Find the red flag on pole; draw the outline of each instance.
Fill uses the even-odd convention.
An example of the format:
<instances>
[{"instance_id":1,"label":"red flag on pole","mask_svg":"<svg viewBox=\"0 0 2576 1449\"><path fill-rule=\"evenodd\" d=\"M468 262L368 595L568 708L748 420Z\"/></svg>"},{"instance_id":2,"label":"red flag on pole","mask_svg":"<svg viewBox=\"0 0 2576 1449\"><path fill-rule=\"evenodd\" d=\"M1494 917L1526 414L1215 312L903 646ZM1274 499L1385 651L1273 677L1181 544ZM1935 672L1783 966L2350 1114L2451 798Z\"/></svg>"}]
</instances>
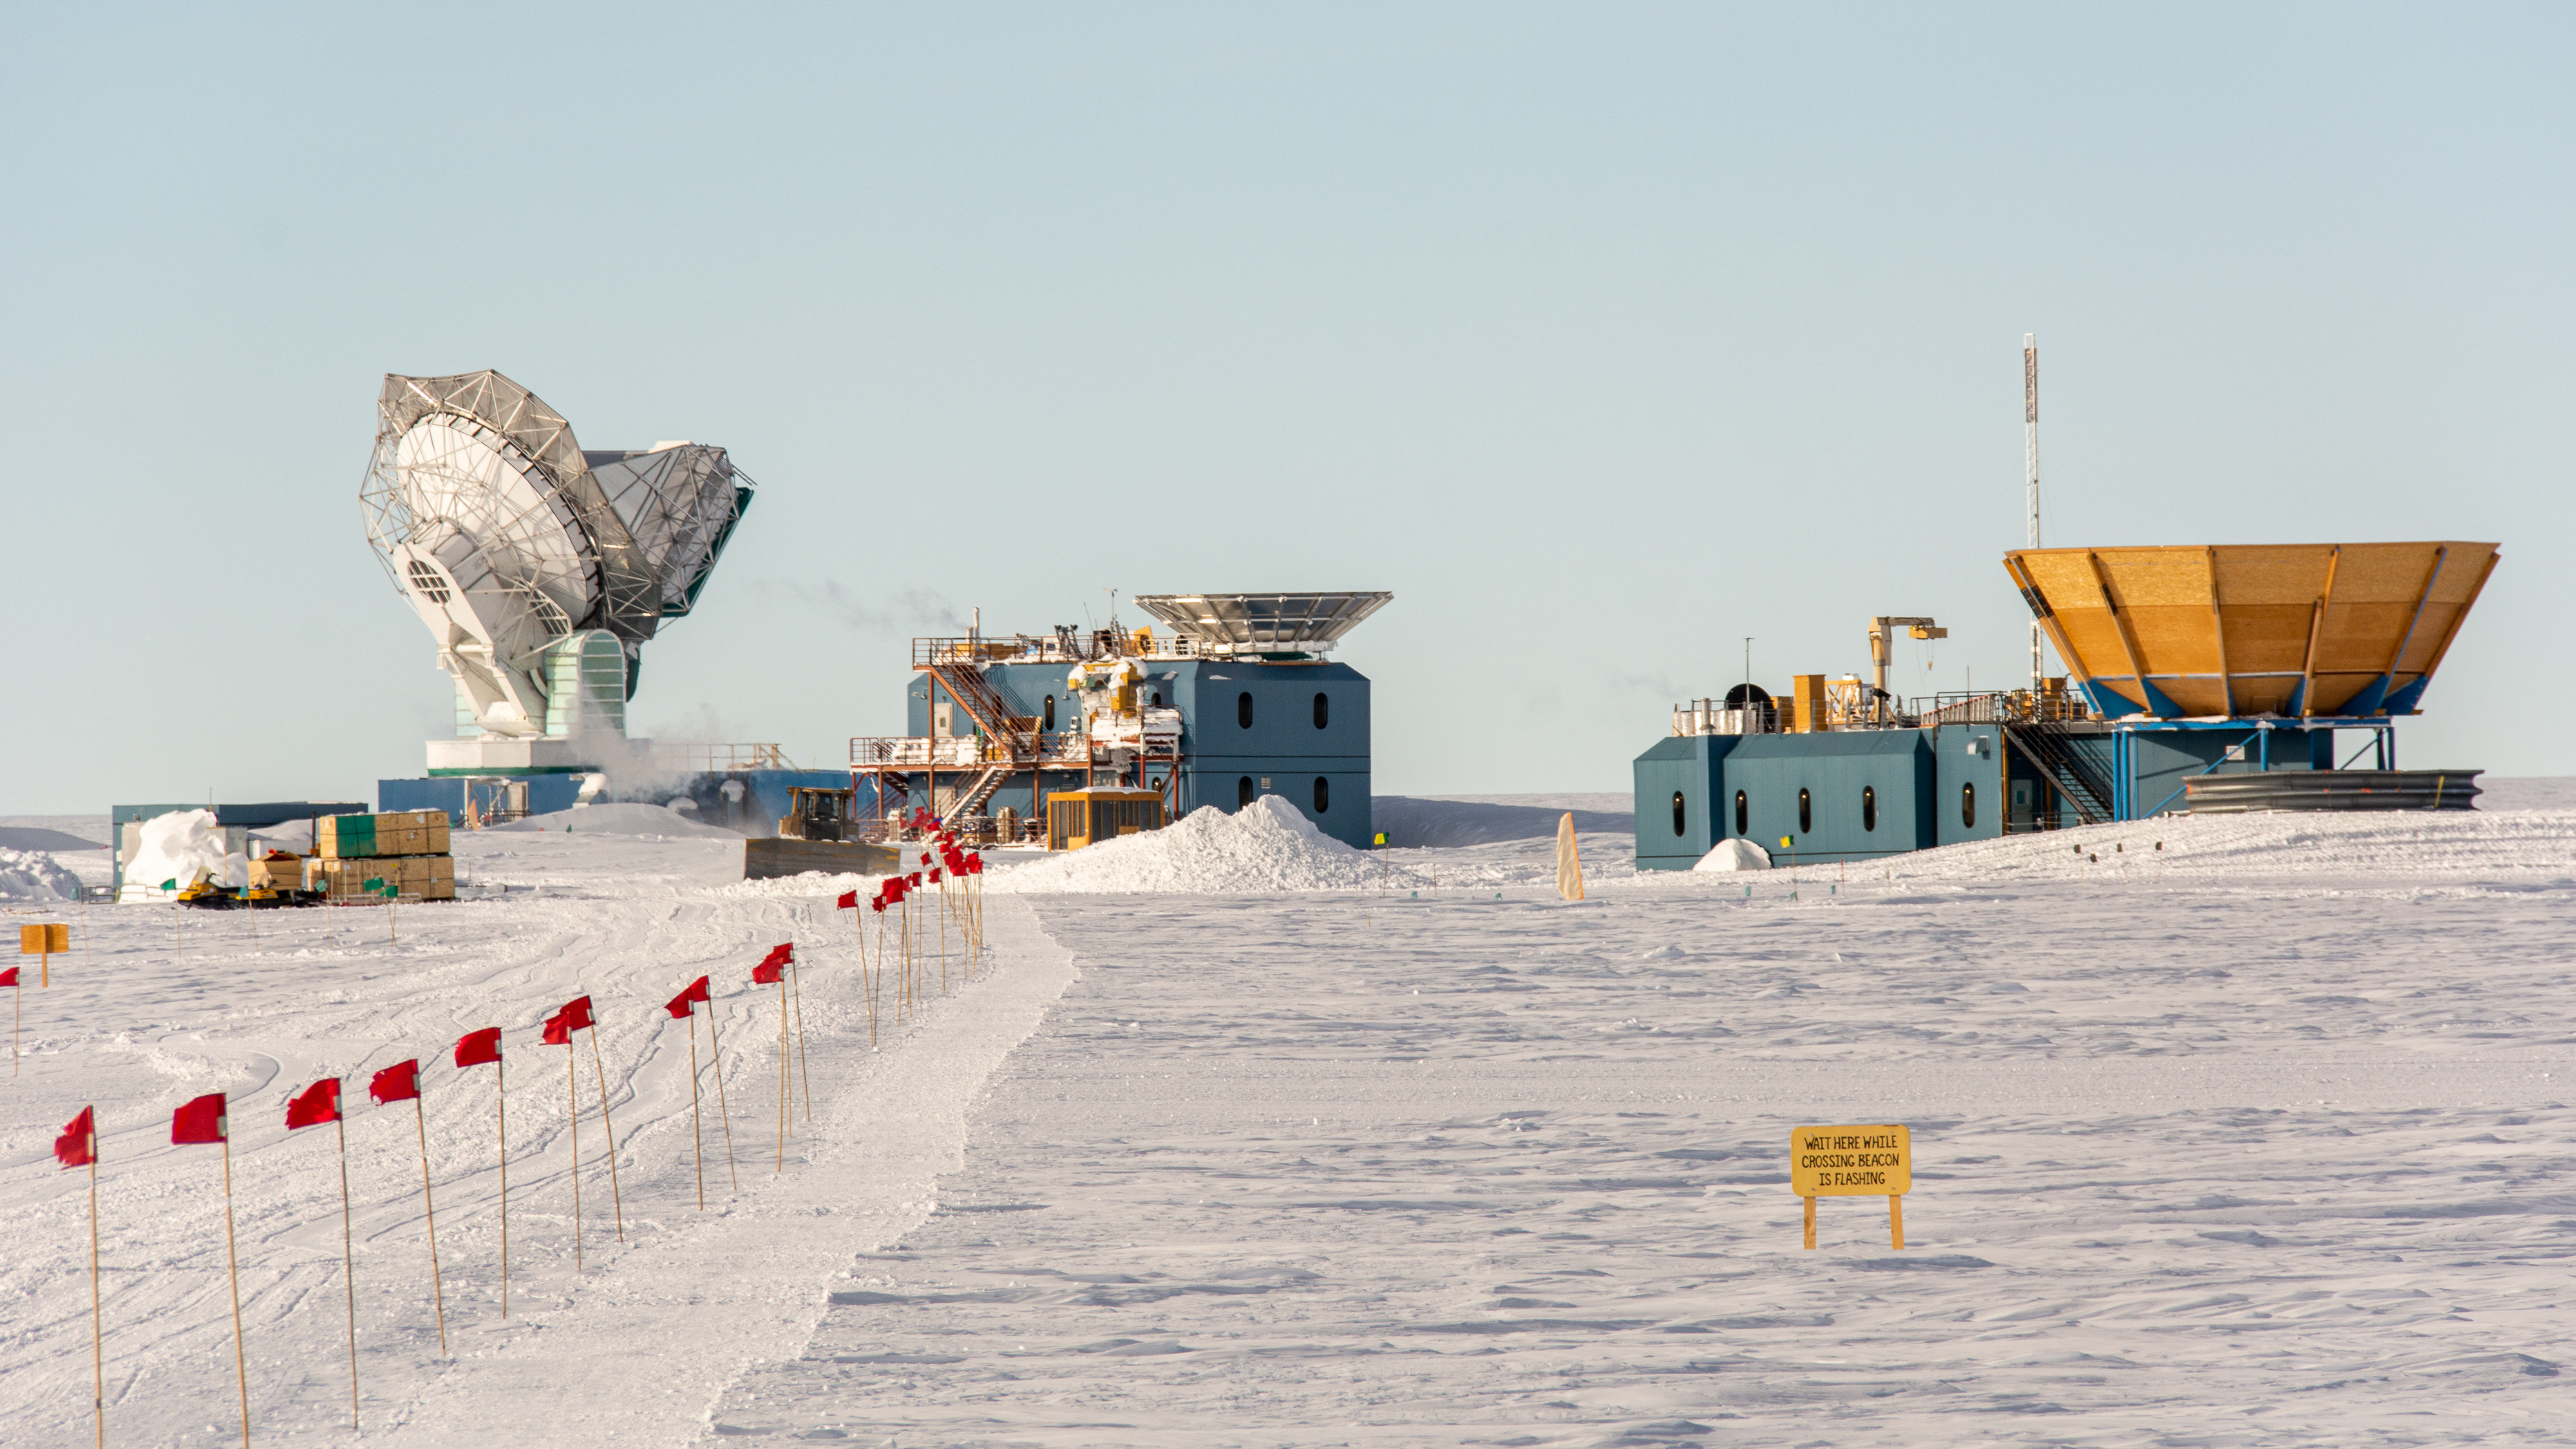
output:
<instances>
[{"instance_id":1,"label":"red flag on pole","mask_svg":"<svg viewBox=\"0 0 2576 1449\"><path fill-rule=\"evenodd\" d=\"M836 909L856 909L859 903L857 893L854 889L843 893L836 899Z\"/></svg>"},{"instance_id":2,"label":"red flag on pole","mask_svg":"<svg viewBox=\"0 0 2576 1449\"><path fill-rule=\"evenodd\" d=\"M793 961L793 943L783 943L771 948L761 963L765 965L785 964Z\"/></svg>"},{"instance_id":3,"label":"red flag on pole","mask_svg":"<svg viewBox=\"0 0 2576 1449\"><path fill-rule=\"evenodd\" d=\"M541 1041L547 1045L569 1045L570 1027L567 1014L560 1010L543 1023Z\"/></svg>"},{"instance_id":4,"label":"red flag on pole","mask_svg":"<svg viewBox=\"0 0 2576 1449\"><path fill-rule=\"evenodd\" d=\"M709 976L703 975L689 985L683 993L691 1002L706 1003L711 1001Z\"/></svg>"},{"instance_id":5,"label":"red flag on pole","mask_svg":"<svg viewBox=\"0 0 2576 1449\"><path fill-rule=\"evenodd\" d=\"M757 984L773 984L782 981L785 967L777 961L767 960L755 966L752 973L752 981Z\"/></svg>"},{"instance_id":6,"label":"red flag on pole","mask_svg":"<svg viewBox=\"0 0 2576 1449\"><path fill-rule=\"evenodd\" d=\"M285 1125L289 1130L340 1121L339 1099L340 1079L333 1077L317 1081L290 1100L287 1106Z\"/></svg>"},{"instance_id":7,"label":"red flag on pole","mask_svg":"<svg viewBox=\"0 0 2576 1449\"><path fill-rule=\"evenodd\" d=\"M470 1032L457 1041L454 1051L454 1064L460 1068L483 1064L498 1064L501 1060L500 1041L501 1029L496 1026Z\"/></svg>"},{"instance_id":8,"label":"red flag on pole","mask_svg":"<svg viewBox=\"0 0 2576 1449\"><path fill-rule=\"evenodd\" d=\"M96 1137L93 1108L85 1106L82 1112L71 1121L54 1143L54 1153L61 1168L67 1169L89 1165L96 1161Z\"/></svg>"},{"instance_id":9,"label":"red flag on pole","mask_svg":"<svg viewBox=\"0 0 2576 1449\"><path fill-rule=\"evenodd\" d=\"M686 988L667 1003L665 1009L669 1016L675 1019L684 1019L692 1016L694 999Z\"/></svg>"},{"instance_id":10,"label":"red flag on pole","mask_svg":"<svg viewBox=\"0 0 2576 1449\"><path fill-rule=\"evenodd\" d=\"M413 1059L392 1066L375 1073L370 1086L370 1093L376 1103L383 1104L401 1100L417 1099L421 1096L418 1079L419 1062Z\"/></svg>"},{"instance_id":11,"label":"red flag on pole","mask_svg":"<svg viewBox=\"0 0 2576 1449\"><path fill-rule=\"evenodd\" d=\"M173 1114L171 1142L181 1145L219 1143L227 1140L226 1094L219 1092L202 1096L179 1107Z\"/></svg>"},{"instance_id":12,"label":"red flag on pole","mask_svg":"<svg viewBox=\"0 0 2576 1449\"><path fill-rule=\"evenodd\" d=\"M15 987L19 985L19 967L10 967L0 971L0 986Z\"/></svg>"},{"instance_id":13,"label":"red flag on pole","mask_svg":"<svg viewBox=\"0 0 2576 1449\"><path fill-rule=\"evenodd\" d=\"M560 1010L568 1030L586 1029L595 1026L591 996L584 995L567 1002Z\"/></svg>"}]
</instances>

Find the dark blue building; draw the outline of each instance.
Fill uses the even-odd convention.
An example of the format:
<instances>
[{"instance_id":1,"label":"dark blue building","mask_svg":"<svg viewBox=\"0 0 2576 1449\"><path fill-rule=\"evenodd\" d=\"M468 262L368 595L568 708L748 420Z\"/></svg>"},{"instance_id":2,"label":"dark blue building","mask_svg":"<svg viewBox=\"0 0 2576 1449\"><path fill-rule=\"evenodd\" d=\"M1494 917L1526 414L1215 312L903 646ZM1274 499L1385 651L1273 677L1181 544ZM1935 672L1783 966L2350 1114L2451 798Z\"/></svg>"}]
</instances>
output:
<instances>
[{"instance_id":1,"label":"dark blue building","mask_svg":"<svg viewBox=\"0 0 2576 1449\"><path fill-rule=\"evenodd\" d=\"M1047 747L1042 758L1003 770L978 799L972 793L1002 751L981 743L998 737L959 696L974 693L963 681L947 682L962 665L916 671L907 692L907 731L914 739L976 741L946 761L906 761L904 795L926 805L935 763L940 812L997 813L1007 807L1030 819L1040 793L1111 782L1113 772L1163 793L1172 819L1206 805L1231 812L1269 793L1292 803L1326 835L1363 848L1371 841L1370 680L1348 666L1318 659L1205 658L1130 656L1142 677L1136 686L1138 708L1178 713L1177 750L1143 751L1122 764L1064 743L1065 736L1080 740L1082 696L1068 684L1069 662L991 662L974 671L1012 717L1033 720Z\"/></svg>"},{"instance_id":2,"label":"dark blue building","mask_svg":"<svg viewBox=\"0 0 2576 1449\"><path fill-rule=\"evenodd\" d=\"M1113 626L1083 634L1065 626L1048 634L916 640L903 737L853 739L851 766L862 800L889 816L922 807L947 820L1014 813L1024 822L1040 818L1050 793L1095 785L1155 790L1171 820L1208 806L1231 813L1268 794L1289 802L1326 835L1359 848L1372 843L1370 681L1325 656L1344 634L1391 599L1388 593L1144 595L1133 601L1170 627L1168 635Z\"/></svg>"}]
</instances>

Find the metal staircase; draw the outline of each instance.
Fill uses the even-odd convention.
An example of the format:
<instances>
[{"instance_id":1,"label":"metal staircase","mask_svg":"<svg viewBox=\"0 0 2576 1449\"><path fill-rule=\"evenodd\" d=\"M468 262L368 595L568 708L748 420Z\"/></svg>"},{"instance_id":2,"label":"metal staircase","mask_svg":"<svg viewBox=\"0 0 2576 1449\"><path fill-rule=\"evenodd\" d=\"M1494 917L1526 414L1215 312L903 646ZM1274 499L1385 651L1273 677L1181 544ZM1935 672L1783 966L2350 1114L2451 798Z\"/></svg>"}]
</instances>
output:
<instances>
[{"instance_id":1,"label":"metal staircase","mask_svg":"<svg viewBox=\"0 0 2576 1449\"><path fill-rule=\"evenodd\" d=\"M962 706L987 737L1003 742L1016 759L1020 753L1020 735L1023 731L1007 704L985 679L981 671L970 666L956 663L933 663L926 666L928 674Z\"/></svg>"},{"instance_id":2,"label":"metal staircase","mask_svg":"<svg viewBox=\"0 0 2576 1449\"><path fill-rule=\"evenodd\" d=\"M2113 790L2078 753L2069 747L2067 730L2055 724L2038 722L2005 725L2004 733L2010 746L2021 753L2077 812L2080 822L2088 825L2108 822L2114 818Z\"/></svg>"},{"instance_id":3,"label":"metal staircase","mask_svg":"<svg viewBox=\"0 0 2576 1449\"><path fill-rule=\"evenodd\" d=\"M943 818L956 819L974 815L1016 767L1012 762L1005 761L988 765L966 791L954 797Z\"/></svg>"}]
</instances>

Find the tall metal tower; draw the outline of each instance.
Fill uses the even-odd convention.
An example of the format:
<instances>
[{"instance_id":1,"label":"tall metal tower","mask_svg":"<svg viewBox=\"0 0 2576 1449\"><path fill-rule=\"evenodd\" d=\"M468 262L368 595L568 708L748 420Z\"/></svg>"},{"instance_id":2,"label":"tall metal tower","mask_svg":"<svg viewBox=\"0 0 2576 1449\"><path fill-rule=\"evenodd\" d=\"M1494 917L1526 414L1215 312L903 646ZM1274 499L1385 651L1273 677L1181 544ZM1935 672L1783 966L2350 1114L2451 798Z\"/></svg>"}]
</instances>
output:
<instances>
[{"instance_id":1,"label":"tall metal tower","mask_svg":"<svg viewBox=\"0 0 2576 1449\"><path fill-rule=\"evenodd\" d=\"M2034 334L2026 334L2024 347L2026 424L2025 434L2027 547L2035 550L2041 546L2041 522L2038 444L2037 440L2038 392L2038 363ZM2042 631L2035 616L2031 625L2031 689L2035 695L2041 690L2043 678Z\"/></svg>"}]
</instances>

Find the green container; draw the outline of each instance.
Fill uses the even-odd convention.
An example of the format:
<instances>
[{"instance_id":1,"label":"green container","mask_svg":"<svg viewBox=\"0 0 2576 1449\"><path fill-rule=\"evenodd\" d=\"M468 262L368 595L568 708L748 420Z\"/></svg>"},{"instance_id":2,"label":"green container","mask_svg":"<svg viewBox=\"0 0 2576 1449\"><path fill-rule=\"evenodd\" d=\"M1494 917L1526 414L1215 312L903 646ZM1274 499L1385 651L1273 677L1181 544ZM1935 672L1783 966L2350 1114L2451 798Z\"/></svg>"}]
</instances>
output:
<instances>
[{"instance_id":1,"label":"green container","mask_svg":"<svg viewBox=\"0 0 2576 1449\"><path fill-rule=\"evenodd\" d=\"M328 818L333 839L331 854L344 858L363 858L376 856L376 817L368 814L351 814Z\"/></svg>"}]
</instances>

